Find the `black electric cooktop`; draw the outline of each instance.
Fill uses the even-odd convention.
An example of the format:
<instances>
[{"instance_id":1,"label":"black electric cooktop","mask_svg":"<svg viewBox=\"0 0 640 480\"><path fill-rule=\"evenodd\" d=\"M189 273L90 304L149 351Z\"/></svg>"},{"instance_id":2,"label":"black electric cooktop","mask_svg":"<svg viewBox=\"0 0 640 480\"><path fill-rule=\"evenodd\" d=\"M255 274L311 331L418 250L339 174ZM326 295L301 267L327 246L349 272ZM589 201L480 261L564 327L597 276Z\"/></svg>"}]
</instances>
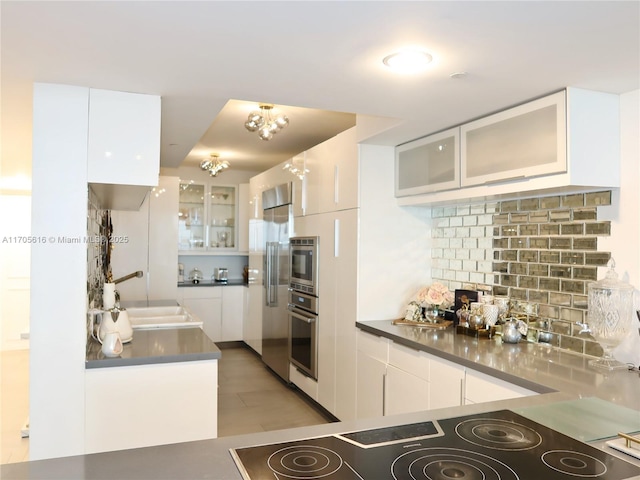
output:
<instances>
[{"instance_id":1,"label":"black electric cooktop","mask_svg":"<svg viewBox=\"0 0 640 480\"><path fill-rule=\"evenodd\" d=\"M632 464L507 410L486 413L401 426L348 433L275 444L232 449L231 453L244 479L249 480L321 479L326 480L453 480L529 480L582 479L621 480L640 476L640 468Z\"/></svg>"}]
</instances>

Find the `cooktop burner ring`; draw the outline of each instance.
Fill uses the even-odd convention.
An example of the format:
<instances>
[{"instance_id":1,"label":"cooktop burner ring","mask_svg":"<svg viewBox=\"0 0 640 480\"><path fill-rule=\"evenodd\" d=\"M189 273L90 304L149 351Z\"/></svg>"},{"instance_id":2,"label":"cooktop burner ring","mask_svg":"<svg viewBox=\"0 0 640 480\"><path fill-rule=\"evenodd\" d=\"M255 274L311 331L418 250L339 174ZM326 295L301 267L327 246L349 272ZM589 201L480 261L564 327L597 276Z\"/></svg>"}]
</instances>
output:
<instances>
[{"instance_id":1,"label":"cooktop burner ring","mask_svg":"<svg viewBox=\"0 0 640 480\"><path fill-rule=\"evenodd\" d=\"M603 476L608 470L606 464L594 457L584 453L568 450L551 450L544 453L540 458L546 466L552 469L567 475L584 478L595 478Z\"/></svg>"},{"instance_id":2,"label":"cooktop burner ring","mask_svg":"<svg viewBox=\"0 0 640 480\"><path fill-rule=\"evenodd\" d=\"M516 451L533 449L542 443L542 436L534 430L524 425L509 421L491 418L472 418L458 423L455 428L456 434L462 439L470 443L475 445L497 450Z\"/></svg>"},{"instance_id":3,"label":"cooktop burner ring","mask_svg":"<svg viewBox=\"0 0 640 480\"><path fill-rule=\"evenodd\" d=\"M342 467L343 463L342 457L334 451L324 447L313 445L302 445L300 446L291 446L282 448L272 453L267 460L268 467L277 475L295 479L318 479L331 475L337 471Z\"/></svg>"},{"instance_id":4,"label":"cooktop burner ring","mask_svg":"<svg viewBox=\"0 0 640 480\"><path fill-rule=\"evenodd\" d=\"M392 462L391 469L392 476L396 480L410 478L414 480L449 480L460 478L467 480L520 480L520 478L512 468L496 458L477 452L455 448L439 447L415 449L400 455Z\"/></svg>"}]
</instances>

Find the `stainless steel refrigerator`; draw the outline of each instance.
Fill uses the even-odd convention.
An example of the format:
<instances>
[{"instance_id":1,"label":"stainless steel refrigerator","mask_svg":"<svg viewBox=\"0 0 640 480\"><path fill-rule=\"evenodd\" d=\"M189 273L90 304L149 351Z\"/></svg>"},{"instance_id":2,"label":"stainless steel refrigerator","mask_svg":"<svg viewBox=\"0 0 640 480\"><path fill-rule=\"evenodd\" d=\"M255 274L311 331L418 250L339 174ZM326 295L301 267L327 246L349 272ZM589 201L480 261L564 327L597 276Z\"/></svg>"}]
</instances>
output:
<instances>
[{"instance_id":1,"label":"stainless steel refrigerator","mask_svg":"<svg viewBox=\"0 0 640 480\"><path fill-rule=\"evenodd\" d=\"M263 271L265 302L263 306L262 351L262 361L285 381L289 382L289 365L288 350L289 328L287 304L288 300L289 272L289 237L292 225L291 183L278 186L264 192L262 197L263 203L264 238L265 242Z\"/></svg>"}]
</instances>

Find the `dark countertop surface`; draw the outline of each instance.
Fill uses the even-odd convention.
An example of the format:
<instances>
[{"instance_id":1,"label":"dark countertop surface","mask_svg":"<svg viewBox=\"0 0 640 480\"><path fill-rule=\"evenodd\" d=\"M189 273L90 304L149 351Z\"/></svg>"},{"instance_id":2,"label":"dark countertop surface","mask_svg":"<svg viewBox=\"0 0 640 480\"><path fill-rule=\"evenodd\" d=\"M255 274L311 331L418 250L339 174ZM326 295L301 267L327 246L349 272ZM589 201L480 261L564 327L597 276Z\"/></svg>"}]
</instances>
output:
<instances>
[{"instance_id":1,"label":"dark countertop surface","mask_svg":"<svg viewBox=\"0 0 640 480\"><path fill-rule=\"evenodd\" d=\"M101 344L94 340L90 343L87 354L85 367L89 369L111 367L124 367L128 366L208 360L221 359L221 351L200 328L195 327L181 328L135 329L133 335L133 340L124 345L124 350L120 356L113 358L105 357L101 351Z\"/></svg>"}]
</instances>

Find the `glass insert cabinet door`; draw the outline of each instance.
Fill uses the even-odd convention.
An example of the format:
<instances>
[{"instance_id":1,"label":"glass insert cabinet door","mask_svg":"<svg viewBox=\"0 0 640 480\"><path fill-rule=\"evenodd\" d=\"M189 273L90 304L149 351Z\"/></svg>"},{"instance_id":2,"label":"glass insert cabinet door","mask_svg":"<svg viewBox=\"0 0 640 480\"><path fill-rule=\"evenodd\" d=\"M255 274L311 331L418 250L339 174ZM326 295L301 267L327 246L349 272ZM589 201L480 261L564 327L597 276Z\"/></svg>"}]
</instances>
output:
<instances>
[{"instance_id":1,"label":"glass insert cabinet door","mask_svg":"<svg viewBox=\"0 0 640 480\"><path fill-rule=\"evenodd\" d=\"M212 186L209 195L209 241L208 246L211 248L235 248L236 237L235 233L236 217L236 202L235 187L230 187Z\"/></svg>"},{"instance_id":2,"label":"glass insert cabinet door","mask_svg":"<svg viewBox=\"0 0 640 480\"><path fill-rule=\"evenodd\" d=\"M396 147L395 172L395 191L396 197L446 190L460 187L460 180L459 131L458 127L423 138Z\"/></svg>"},{"instance_id":3,"label":"glass insert cabinet door","mask_svg":"<svg viewBox=\"0 0 640 480\"><path fill-rule=\"evenodd\" d=\"M222 186L193 183L180 183L178 220L179 224L179 250L195 252L221 252L231 249L235 249L237 240L236 227L237 205L236 198L237 190L235 186Z\"/></svg>"},{"instance_id":4,"label":"glass insert cabinet door","mask_svg":"<svg viewBox=\"0 0 640 480\"><path fill-rule=\"evenodd\" d=\"M181 183L179 193L179 207L178 216L179 226L178 230L179 234L179 250L204 250L207 231L206 232L207 220L205 217L205 185L192 183Z\"/></svg>"}]
</instances>

